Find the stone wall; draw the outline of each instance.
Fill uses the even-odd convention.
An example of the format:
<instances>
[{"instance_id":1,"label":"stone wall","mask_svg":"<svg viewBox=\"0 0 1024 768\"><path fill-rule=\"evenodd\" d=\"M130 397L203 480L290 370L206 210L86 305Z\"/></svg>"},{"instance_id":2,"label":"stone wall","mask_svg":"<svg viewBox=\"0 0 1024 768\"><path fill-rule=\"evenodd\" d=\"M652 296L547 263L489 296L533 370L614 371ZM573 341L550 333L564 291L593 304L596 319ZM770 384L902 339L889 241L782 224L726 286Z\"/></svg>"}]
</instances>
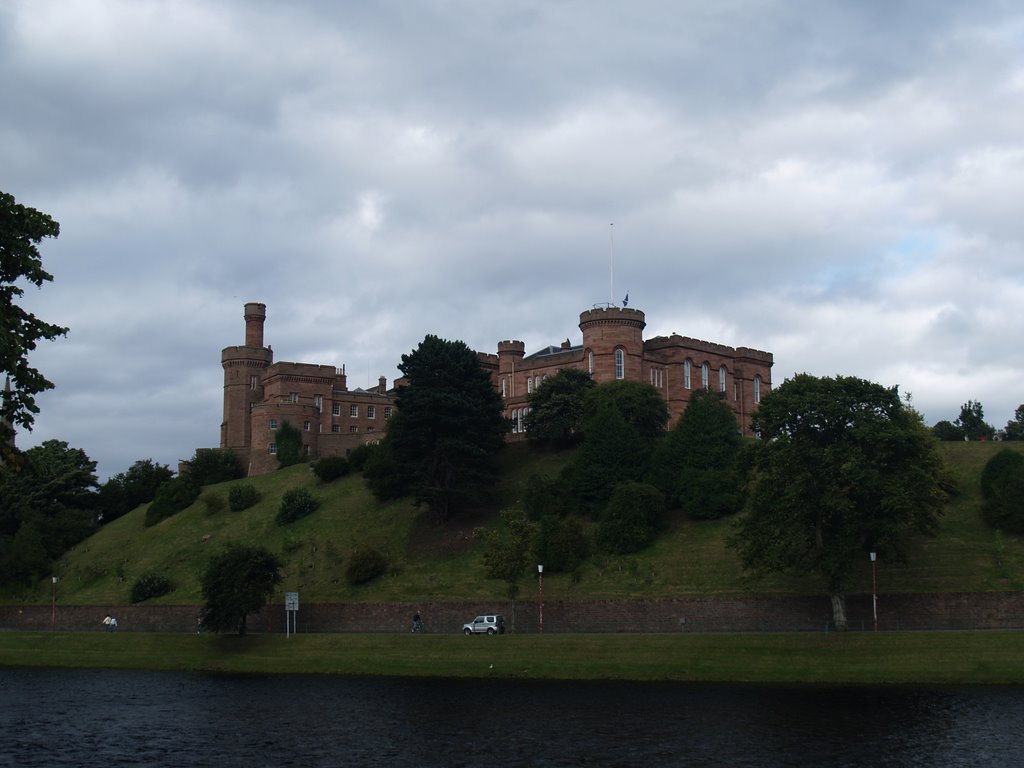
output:
<instances>
[{"instance_id":1,"label":"stone wall","mask_svg":"<svg viewBox=\"0 0 1024 768\"><path fill-rule=\"evenodd\" d=\"M544 601L544 633L678 633L824 631L832 629L830 600L824 596L807 597L796 596L772 598L561 601ZM514 608L509 603L301 604L295 620L296 631L322 633L409 631L412 615L419 610L431 633L458 633L465 622L482 613L503 613L510 631L532 633L539 631L540 607L536 601L518 601ZM1024 592L910 595L879 595L878 620L879 630L957 630L1024 629ZM104 631L103 618L108 615L117 617L120 631L194 632L199 606L67 606L59 604L51 605L0 606L0 630ZM873 622L870 594L848 597L849 629L871 631ZM248 625L251 632L285 632L285 614L282 604L249 616Z\"/></svg>"}]
</instances>

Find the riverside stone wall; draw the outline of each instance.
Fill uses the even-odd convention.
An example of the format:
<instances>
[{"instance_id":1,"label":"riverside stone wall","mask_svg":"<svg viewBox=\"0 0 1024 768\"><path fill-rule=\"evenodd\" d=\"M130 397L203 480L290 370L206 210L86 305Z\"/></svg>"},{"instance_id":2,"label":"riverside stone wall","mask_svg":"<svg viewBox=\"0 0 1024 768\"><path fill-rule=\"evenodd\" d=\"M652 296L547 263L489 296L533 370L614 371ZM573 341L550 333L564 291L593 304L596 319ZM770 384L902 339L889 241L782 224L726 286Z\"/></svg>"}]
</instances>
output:
<instances>
[{"instance_id":1,"label":"riverside stone wall","mask_svg":"<svg viewBox=\"0 0 1024 768\"><path fill-rule=\"evenodd\" d=\"M825 595L762 598L639 600L545 601L543 607L544 633L674 633L831 631L831 603ZM438 603L300 604L294 627L297 632L334 633L357 632L408 632L413 614L420 611L430 633L459 633L462 624L483 613L504 613L509 630L527 634L539 632L540 606L536 601L518 601L514 607L509 603ZM878 626L882 631L1024 629L1024 592L879 595ZM0 605L0 630L104 631L103 618L109 615L118 618L119 631L195 632L199 606L74 606L54 605ZM850 595L847 604L850 630L873 630L871 595ZM250 632L286 632L284 605L275 605L248 618Z\"/></svg>"}]
</instances>

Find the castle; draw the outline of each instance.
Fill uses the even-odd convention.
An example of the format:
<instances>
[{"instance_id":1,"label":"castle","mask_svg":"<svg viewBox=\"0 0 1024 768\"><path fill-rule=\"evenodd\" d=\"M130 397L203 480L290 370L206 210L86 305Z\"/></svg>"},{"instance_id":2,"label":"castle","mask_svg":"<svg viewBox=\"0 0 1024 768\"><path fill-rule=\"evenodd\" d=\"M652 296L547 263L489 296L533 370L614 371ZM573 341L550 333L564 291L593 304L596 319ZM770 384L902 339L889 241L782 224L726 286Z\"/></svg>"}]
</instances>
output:
<instances>
[{"instance_id":1,"label":"castle","mask_svg":"<svg viewBox=\"0 0 1024 768\"><path fill-rule=\"evenodd\" d=\"M744 347L736 348L673 334L644 340L645 314L638 309L601 304L580 314L581 345L568 340L526 356L523 341L499 341L496 354L478 353L484 369L488 371L505 404L505 415L511 423L510 441L525 439L523 421L528 409L527 397L549 376L566 367L586 370L597 383L623 379L649 382L662 394L668 405L672 424L681 415L694 391L707 388L720 392L735 414L739 432L751 436L750 417L771 386L772 353ZM250 475L263 474L277 469L275 432L285 421L302 431L303 441L310 458L346 454L355 446L380 439L394 411L394 389L388 390L384 376L375 388L348 390L345 368L307 363L275 362L272 348L264 345L265 304L253 302L245 304L245 344L223 348L224 404L219 447L231 449L241 458Z\"/></svg>"}]
</instances>

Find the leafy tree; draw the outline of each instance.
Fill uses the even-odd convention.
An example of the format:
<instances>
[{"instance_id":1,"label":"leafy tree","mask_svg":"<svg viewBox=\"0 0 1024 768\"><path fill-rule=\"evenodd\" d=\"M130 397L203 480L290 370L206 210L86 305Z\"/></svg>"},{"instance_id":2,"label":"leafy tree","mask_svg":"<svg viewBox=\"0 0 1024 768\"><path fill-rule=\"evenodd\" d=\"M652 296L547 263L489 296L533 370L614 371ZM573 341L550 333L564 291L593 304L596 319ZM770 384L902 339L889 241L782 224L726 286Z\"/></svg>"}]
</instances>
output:
<instances>
[{"instance_id":1,"label":"leafy tree","mask_svg":"<svg viewBox=\"0 0 1024 768\"><path fill-rule=\"evenodd\" d=\"M202 449L196 451L193 457L184 463L196 487L238 479L244 476L244 470L235 453L229 449Z\"/></svg>"},{"instance_id":2,"label":"leafy tree","mask_svg":"<svg viewBox=\"0 0 1024 768\"><path fill-rule=\"evenodd\" d=\"M237 631L241 635L246 635L246 621L248 614L258 611L267 601L282 578L281 573L282 561L266 549L231 543L211 559L201 578L201 589L205 604L201 614L202 627L212 631L219 632Z\"/></svg>"},{"instance_id":3,"label":"leafy tree","mask_svg":"<svg viewBox=\"0 0 1024 768\"><path fill-rule=\"evenodd\" d=\"M947 420L941 420L932 427L932 431L936 438L942 441L963 441L964 437L963 430Z\"/></svg>"},{"instance_id":4,"label":"leafy tree","mask_svg":"<svg viewBox=\"0 0 1024 768\"><path fill-rule=\"evenodd\" d=\"M447 341L428 334L415 351L403 356L399 367L407 382L396 394L396 414L391 421L383 443L387 445L388 471L397 476L383 485L410 491L416 504L426 504L439 521L477 502L488 492L494 481L493 455L501 448L508 425L503 416L503 405L476 353L460 341ZM380 499L381 477L367 467L372 487Z\"/></svg>"},{"instance_id":5,"label":"leafy tree","mask_svg":"<svg viewBox=\"0 0 1024 768\"><path fill-rule=\"evenodd\" d=\"M319 503L305 488L296 488L288 491L283 495L281 504L275 519L278 525L285 525L312 514L319 507Z\"/></svg>"},{"instance_id":6,"label":"leafy tree","mask_svg":"<svg viewBox=\"0 0 1024 768\"><path fill-rule=\"evenodd\" d=\"M24 452L21 457L20 467L0 466L0 581L23 585L46 574L52 561L90 534L94 529L97 506L95 464L82 450L70 448L65 441L49 440Z\"/></svg>"},{"instance_id":7,"label":"leafy tree","mask_svg":"<svg viewBox=\"0 0 1024 768\"><path fill-rule=\"evenodd\" d=\"M663 524L665 505L664 495L655 487L644 483L630 482L616 486L595 532L595 539L601 548L613 554L625 554L639 551L652 544Z\"/></svg>"},{"instance_id":8,"label":"leafy tree","mask_svg":"<svg viewBox=\"0 0 1024 768\"><path fill-rule=\"evenodd\" d=\"M365 443L357 446L350 451L347 457L351 469L357 472L362 472L374 448L375 447Z\"/></svg>"},{"instance_id":9,"label":"leafy tree","mask_svg":"<svg viewBox=\"0 0 1024 768\"><path fill-rule=\"evenodd\" d=\"M982 403L971 400L962 406L960 415L955 422L956 427L960 429L964 437L969 441L989 440L994 437L995 431L993 427L985 422Z\"/></svg>"},{"instance_id":10,"label":"leafy tree","mask_svg":"<svg viewBox=\"0 0 1024 768\"><path fill-rule=\"evenodd\" d=\"M277 431L275 440L277 448L277 457L279 468L283 468L301 463L307 458L303 447L301 431L285 420Z\"/></svg>"},{"instance_id":11,"label":"leafy tree","mask_svg":"<svg viewBox=\"0 0 1024 768\"><path fill-rule=\"evenodd\" d=\"M500 512L501 527L496 529L477 528L475 535L485 541L486 548L483 554L483 562L487 576L493 579L499 579L505 582L507 598L515 602L520 590L520 583L530 562L530 554L537 525L530 521L520 509L510 508Z\"/></svg>"},{"instance_id":12,"label":"leafy tree","mask_svg":"<svg viewBox=\"0 0 1024 768\"><path fill-rule=\"evenodd\" d=\"M186 474L165 482L159 487L155 497L146 511L144 526L150 527L186 508L196 501L201 492L201 487L197 485L191 475Z\"/></svg>"},{"instance_id":13,"label":"leafy tree","mask_svg":"<svg viewBox=\"0 0 1024 768\"><path fill-rule=\"evenodd\" d=\"M596 413L585 423L585 437L577 453L572 480L575 500L583 511L593 513L599 511L608 500L616 484L639 480L644 472L648 446L635 427L626 420L613 402L604 402Z\"/></svg>"},{"instance_id":14,"label":"leafy tree","mask_svg":"<svg viewBox=\"0 0 1024 768\"><path fill-rule=\"evenodd\" d=\"M574 572L589 555L590 546L580 521L574 517L558 517L549 515L540 520L535 531L533 551L536 562L544 565L546 571L554 573Z\"/></svg>"},{"instance_id":15,"label":"leafy tree","mask_svg":"<svg viewBox=\"0 0 1024 768\"><path fill-rule=\"evenodd\" d=\"M1005 439L1012 441L1024 440L1024 403L1016 408L1013 419L1009 420L1005 428Z\"/></svg>"},{"instance_id":16,"label":"leafy tree","mask_svg":"<svg viewBox=\"0 0 1024 768\"><path fill-rule=\"evenodd\" d=\"M387 501L401 498L412 492L413 474L399 463L389 441L385 439L373 447L366 458L363 473L365 482L378 501Z\"/></svg>"},{"instance_id":17,"label":"leafy tree","mask_svg":"<svg viewBox=\"0 0 1024 768\"><path fill-rule=\"evenodd\" d=\"M742 443L732 411L717 393L704 389L694 393L679 421L654 450L647 480L664 492L668 505L681 507L688 516L697 519L717 518L737 512L741 503L741 477L736 464Z\"/></svg>"},{"instance_id":18,"label":"leafy tree","mask_svg":"<svg viewBox=\"0 0 1024 768\"><path fill-rule=\"evenodd\" d=\"M986 463L981 476L981 486L983 498L983 514L989 525L996 529L1015 534L1024 533L1024 454L1005 447L997 453Z\"/></svg>"},{"instance_id":19,"label":"leafy tree","mask_svg":"<svg viewBox=\"0 0 1024 768\"><path fill-rule=\"evenodd\" d=\"M549 478L534 474L528 478L521 502L524 510L531 520L538 521L547 517L564 517L574 509L575 503L571 496L570 484L564 474L556 478Z\"/></svg>"},{"instance_id":20,"label":"leafy tree","mask_svg":"<svg viewBox=\"0 0 1024 768\"><path fill-rule=\"evenodd\" d=\"M731 541L747 570L821 576L831 597L836 627L846 628L845 595L857 563L866 562L869 551L898 560L904 559L907 539L913 532L934 535L945 496L941 487L942 466L934 439L917 412L902 403L897 390L853 377L820 378L800 373L764 397L752 421L762 438L756 447L745 510Z\"/></svg>"},{"instance_id":21,"label":"leafy tree","mask_svg":"<svg viewBox=\"0 0 1024 768\"><path fill-rule=\"evenodd\" d=\"M153 500L160 485L174 477L176 473L167 466L158 464L149 459L137 460L127 471L113 476L99 488L98 505L103 514L103 522L107 523L123 515L142 504L147 503Z\"/></svg>"},{"instance_id":22,"label":"leafy tree","mask_svg":"<svg viewBox=\"0 0 1024 768\"><path fill-rule=\"evenodd\" d=\"M571 445L579 440L582 428L585 396L596 385L588 372L570 368L560 370L557 374L545 378L539 387L527 396L529 410L525 418L525 425L530 442L542 446L561 447Z\"/></svg>"},{"instance_id":23,"label":"leafy tree","mask_svg":"<svg viewBox=\"0 0 1024 768\"><path fill-rule=\"evenodd\" d=\"M667 403L655 387L645 382L621 380L604 383L587 390L584 405L585 421L591 419L604 405L612 405L637 432L646 443L651 444L664 434L669 418Z\"/></svg>"},{"instance_id":24,"label":"leafy tree","mask_svg":"<svg viewBox=\"0 0 1024 768\"><path fill-rule=\"evenodd\" d=\"M0 460L10 464L17 458L13 448L13 426L18 425L30 430L39 411L35 401L36 394L54 387L37 369L29 365L28 356L40 340L50 341L67 333L69 329L44 322L15 303L25 292L17 283L24 280L40 288L44 282L52 281L52 275L44 270L37 246L44 238L59 236L59 224L48 215L17 203L12 195L0 191L0 369L12 386L0 398Z\"/></svg>"}]
</instances>

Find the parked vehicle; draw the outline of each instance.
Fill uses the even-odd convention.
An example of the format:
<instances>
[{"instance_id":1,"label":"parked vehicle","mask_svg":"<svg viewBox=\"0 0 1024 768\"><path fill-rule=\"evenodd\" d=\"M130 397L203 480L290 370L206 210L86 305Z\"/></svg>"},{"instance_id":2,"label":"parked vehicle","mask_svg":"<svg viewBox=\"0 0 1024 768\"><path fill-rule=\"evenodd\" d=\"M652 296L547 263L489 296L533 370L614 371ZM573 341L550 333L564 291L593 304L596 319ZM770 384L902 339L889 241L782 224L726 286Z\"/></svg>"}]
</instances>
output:
<instances>
[{"instance_id":1,"label":"parked vehicle","mask_svg":"<svg viewBox=\"0 0 1024 768\"><path fill-rule=\"evenodd\" d=\"M463 632L467 635L484 633L490 635L505 633L505 623L504 616L493 614L477 616L473 621L463 625Z\"/></svg>"}]
</instances>

